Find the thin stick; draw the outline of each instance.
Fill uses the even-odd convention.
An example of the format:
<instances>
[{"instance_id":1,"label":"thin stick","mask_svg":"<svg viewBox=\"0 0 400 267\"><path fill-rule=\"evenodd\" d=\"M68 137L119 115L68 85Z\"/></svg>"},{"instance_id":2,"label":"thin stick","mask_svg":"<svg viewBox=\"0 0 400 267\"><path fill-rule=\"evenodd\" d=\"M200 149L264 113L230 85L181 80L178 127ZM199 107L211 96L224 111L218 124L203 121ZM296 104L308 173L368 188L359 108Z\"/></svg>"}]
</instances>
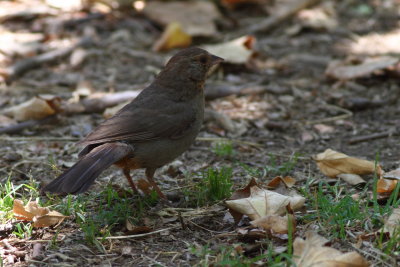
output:
<instances>
[{"instance_id":1,"label":"thin stick","mask_svg":"<svg viewBox=\"0 0 400 267\"><path fill-rule=\"evenodd\" d=\"M353 116L353 112L352 112L349 110L333 105L331 105L327 104L326 106L332 109L335 109L344 113L346 114L344 114L332 117L325 118L311 121L307 121L306 124L315 124L328 122L340 120L343 120Z\"/></svg>"},{"instance_id":2,"label":"thin stick","mask_svg":"<svg viewBox=\"0 0 400 267\"><path fill-rule=\"evenodd\" d=\"M0 134L13 134L18 133L27 128L30 128L37 125L41 125L46 124L53 121L54 120L58 119L57 118L55 115L51 115L49 116L41 119L35 120L29 120L18 123L5 127L0 128Z\"/></svg>"},{"instance_id":3,"label":"thin stick","mask_svg":"<svg viewBox=\"0 0 400 267\"><path fill-rule=\"evenodd\" d=\"M178 228L178 226L173 226L175 227L171 227L147 233L134 235L118 236L111 236L103 238L97 238L98 240L107 239L105 240L116 239L128 239L142 237L149 236L155 234L156 234L167 231L169 230Z\"/></svg>"},{"instance_id":4,"label":"thin stick","mask_svg":"<svg viewBox=\"0 0 400 267\"><path fill-rule=\"evenodd\" d=\"M22 59L18 61L13 65L7 68L3 74L6 76L7 82L14 80L26 72L39 66L48 63L53 62L63 57L67 56L75 49L82 46L86 46L92 43L92 40L87 37L83 37L83 38L79 40L75 43L68 47L57 49L35 56L28 58Z\"/></svg>"},{"instance_id":5,"label":"thin stick","mask_svg":"<svg viewBox=\"0 0 400 267\"><path fill-rule=\"evenodd\" d=\"M42 243L48 242L52 242L53 240L54 239L43 240L45 239L31 240L25 240L13 239L8 241L12 242L14 244L25 243L29 243L44 242ZM64 241L66 237L67 236L62 236L61 238L56 240L58 242Z\"/></svg>"},{"instance_id":6,"label":"thin stick","mask_svg":"<svg viewBox=\"0 0 400 267\"><path fill-rule=\"evenodd\" d=\"M351 138L348 142L350 144L354 144L367 141L384 138L393 136L398 135L400 134L400 132L396 131L385 131L387 132L375 133L373 134L360 136Z\"/></svg>"},{"instance_id":7,"label":"thin stick","mask_svg":"<svg viewBox=\"0 0 400 267\"><path fill-rule=\"evenodd\" d=\"M190 223L196 227L197 227L201 229L209 232L215 234L221 234L225 232L221 232L208 229L197 224L190 220L187 221Z\"/></svg>"}]
</instances>

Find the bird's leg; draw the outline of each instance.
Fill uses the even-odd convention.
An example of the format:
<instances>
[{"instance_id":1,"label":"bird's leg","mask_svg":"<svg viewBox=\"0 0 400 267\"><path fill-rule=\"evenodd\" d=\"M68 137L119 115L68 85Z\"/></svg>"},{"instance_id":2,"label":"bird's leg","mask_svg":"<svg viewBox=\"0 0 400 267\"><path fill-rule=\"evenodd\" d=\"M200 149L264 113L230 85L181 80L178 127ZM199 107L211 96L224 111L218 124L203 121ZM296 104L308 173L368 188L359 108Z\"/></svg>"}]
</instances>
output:
<instances>
[{"instance_id":1,"label":"bird's leg","mask_svg":"<svg viewBox=\"0 0 400 267\"><path fill-rule=\"evenodd\" d=\"M158 186L153 179L154 173L155 173L155 169L151 168L146 168L145 174L146 172L146 177L149 182L152 186L153 188L157 193L159 197L163 199L167 199L166 197L161 191Z\"/></svg>"},{"instance_id":2,"label":"bird's leg","mask_svg":"<svg viewBox=\"0 0 400 267\"><path fill-rule=\"evenodd\" d=\"M132 189L134 193L139 194L139 193L130 175L130 169L126 168L127 169L123 169L123 173L128 181L128 182Z\"/></svg>"}]
</instances>

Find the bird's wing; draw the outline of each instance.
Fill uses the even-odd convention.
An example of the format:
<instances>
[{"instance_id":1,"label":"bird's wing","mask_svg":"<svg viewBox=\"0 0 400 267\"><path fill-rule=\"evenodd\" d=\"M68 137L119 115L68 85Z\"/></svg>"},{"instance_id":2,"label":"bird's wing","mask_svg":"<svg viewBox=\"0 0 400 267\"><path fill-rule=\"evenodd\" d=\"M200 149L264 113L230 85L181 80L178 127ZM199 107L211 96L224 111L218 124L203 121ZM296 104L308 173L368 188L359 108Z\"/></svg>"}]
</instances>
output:
<instances>
[{"instance_id":1,"label":"bird's wing","mask_svg":"<svg viewBox=\"0 0 400 267\"><path fill-rule=\"evenodd\" d=\"M108 142L129 140L135 142L140 142L165 138L178 139L188 131L197 118L195 108L180 103L164 101L162 106L154 107L153 105L145 106L137 106L132 102L122 109L115 115L101 124L83 140L79 143L86 145Z\"/></svg>"}]
</instances>

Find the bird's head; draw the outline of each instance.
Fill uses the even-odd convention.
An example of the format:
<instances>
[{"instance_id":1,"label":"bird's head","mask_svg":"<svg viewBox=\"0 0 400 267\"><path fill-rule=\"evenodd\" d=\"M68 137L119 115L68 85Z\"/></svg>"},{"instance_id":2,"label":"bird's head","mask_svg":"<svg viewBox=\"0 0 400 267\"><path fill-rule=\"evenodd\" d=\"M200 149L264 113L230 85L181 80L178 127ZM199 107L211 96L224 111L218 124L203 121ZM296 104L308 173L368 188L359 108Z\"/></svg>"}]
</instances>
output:
<instances>
[{"instance_id":1,"label":"bird's head","mask_svg":"<svg viewBox=\"0 0 400 267\"><path fill-rule=\"evenodd\" d=\"M165 67L164 72L174 73L181 77L175 77L178 79L184 78L189 79L195 82L204 82L211 68L219 63L223 61L223 59L211 54L205 50L197 47L191 47L182 50L173 56L168 62Z\"/></svg>"}]
</instances>

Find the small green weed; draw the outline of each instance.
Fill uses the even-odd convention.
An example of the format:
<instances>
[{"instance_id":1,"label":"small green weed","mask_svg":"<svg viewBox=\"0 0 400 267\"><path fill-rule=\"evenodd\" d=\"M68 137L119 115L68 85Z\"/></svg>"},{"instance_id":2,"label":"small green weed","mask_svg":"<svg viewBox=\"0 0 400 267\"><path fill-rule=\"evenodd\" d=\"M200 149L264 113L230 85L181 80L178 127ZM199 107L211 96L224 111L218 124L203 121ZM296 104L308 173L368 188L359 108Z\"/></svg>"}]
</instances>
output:
<instances>
[{"instance_id":1,"label":"small green weed","mask_svg":"<svg viewBox=\"0 0 400 267\"><path fill-rule=\"evenodd\" d=\"M2 185L0 182L0 223L3 223L12 218L13 214L12 212L14 200L16 198L26 202L33 199L38 200L38 194L37 185L31 181L30 184L22 184L15 186L11 181L9 177Z\"/></svg>"},{"instance_id":2,"label":"small green weed","mask_svg":"<svg viewBox=\"0 0 400 267\"><path fill-rule=\"evenodd\" d=\"M97 239L98 237L103 238L108 236L114 231L120 229L128 218L135 218L138 222L142 217L144 211L155 204L158 199L158 194L152 194L146 197L133 197L126 195L121 195L109 185L102 192L98 193L93 192L86 195L68 196L62 200L59 204L54 207L65 215L75 215L77 223L84 233L86 241L100 249L101 247Z\"/></svg>"},{"instance_id":3,"label":"small green weed","mask_svg":"<svg viewBox=\"0 0 400 267\"><path fill-rule=\"evenodd\" d=\"M290 173L295 167L298 161L298 154L294 154L289 160L280 164L278 162L276 156L272 155L270 155L269 161L268 165L264 167L265 170L268 176L275 176L279 175L283 176L291 174Z\"/></svg>"},{"instance_id":4,"label":"small green weed","mask_svg":"<svg viewBox=\"0 0 400 267\"><path fill-rule=\"evenodd\" d=\"M18 238L22 239L29 238L32 236L33 227L32 227L31 223L17 223L15 226L15 230L11 233L13 234Z\"/></svg>"},{"instance_id":5,"label":"small green weed","mask_svg":"<svg viewBox=\"0 0 400 267\"><path fill-rule=\"evenodd\" d=\"M235 153L232 142L228 141L223 141L225 142L218 142L214 144L213 150L216 155L220 157L232 157Z\"/></svg>"},{"instance_id":6,"label":"small green weed","mask_svg":"<svg viewBox=\"0 0 400 267\"><path fill-rule=\"evenodd\" d=\"M190 206L202 206L206 204L211 204L217 201L222 200L230 196L232 188L232 168L224 167L218 170L211 168L205 171L201 172L199 176L200 180L195 187L184 191L185 196L187 201Z\"/></svg>"},{"instance_id":7,"label":"small green weed","mask_svg":"<svg viewBox=\"0 0 400 267\"><path fill-rule=\"evenodd\" d=\"M383 224L383 215L387 213L392 208L389 206L385 207L379 206L377 208L377 212L375 212L375 204L371 208L369 205L370 202L361 200L354 200L349 193L348 193L337 183L334 185L330 185L324 181L321 181L318 185L317 189L313 192L303 189L300 190L307 198L313 201L308 202L309 210L316 210L316 212L305 215L302 219L306 222L317 220L325 229L332 236L343 239L347 238L346 230L350 227L362 227L368 223L369 227L375 229L379 229Z\"/></svg>"},{"instance_id":8,"label":"small green weed","mask_svg":"<svg viewBox=\"0 0 400 267\"><path fill-rule=\"evenodd\" d=\"M242 163L238 163L246 173L252 176L260 178L263 177L285 176L290 174L294 169L298 161L299 154L294 154L293 157L289 158L289 160L281 163L279 163L274 155L270 155L269 158L268 164L264 167L263 168L257 167L252 167L248 165Z\"/></svg>"},{"instance_id":9,"label":"small green weed","mask_svg":"<svg viewBox=\"0 0 400 267\"><path fill-rule=\"evenodd\" d=\"M309 193L311 192L305 193L308 199L313 200L307 205L312 205L311 209L315 209L316 213L308 214L302 218L307 222L317 220L331 236L333 236L337 238L346 239L347 235L346 230L349 226L357 225L368 218L369 214L368 212L360 202L352 199L350 195L346 194L341 198L338 183L332 186L321 180L315 193Z\"/></svg>"},{"instance_id":10,"label":"small green weed","mask_svg":"<svg viewBox=\"0 0 400 267\"><path fill-rule=\"evenodd\" d=\"M58 241L57 241L59 233L60 230L58 228L57 231L53 236L50 242L49 243L48 249L53 249L53 250L58 248Z\"/></svg>"},{"instance_id":11,"label":"small green weed","mask_svg":"<svg viewBox=\"0 0 400 267\"><path fill-rule=\"evenodd\" d=\"M400 254L400 229L398 226L397 231L396 231L391 235L389 240L384 244L380 243L378 239L378 243L379 242L377 247L381 249L384 253L390 256L394 256L393 254L394 252L396 256L399 256Z\"/></svg>"},{"instance_id":12,"label":"small green weed","mask_svg":"<svg viewBox=\"0 0 400 267\"><path fill-rule=\"evenodd\" d=\"M1 216L0 221L4 223L4 222L12 217L12 213L11 212L13 208L13 203L15 196L17 190L23 186L21 185L15 188L14 186L9 179L3 184L0 184L0 206Z\"/></svg>"},{"instance_id":13,"label":"small green weed","mask_svg":"<svg viewBox=\"0 0 400 267\"><path fill-rule=\"evenodd\" d=\"M31 180L29 184L22 184L15 186L11 181L10 176L4 183L0 184L0 223L5 223L13 218L13 209L14 199L19 199L25 202L25 203L33 199L38 201L38 195L37 184ZM19 222L14 225L14 228L12 233L15 237L23 239L25 238L29 238L32 236L33 230L31 223L27 223Z\"/></svg>"}]
</instances>

